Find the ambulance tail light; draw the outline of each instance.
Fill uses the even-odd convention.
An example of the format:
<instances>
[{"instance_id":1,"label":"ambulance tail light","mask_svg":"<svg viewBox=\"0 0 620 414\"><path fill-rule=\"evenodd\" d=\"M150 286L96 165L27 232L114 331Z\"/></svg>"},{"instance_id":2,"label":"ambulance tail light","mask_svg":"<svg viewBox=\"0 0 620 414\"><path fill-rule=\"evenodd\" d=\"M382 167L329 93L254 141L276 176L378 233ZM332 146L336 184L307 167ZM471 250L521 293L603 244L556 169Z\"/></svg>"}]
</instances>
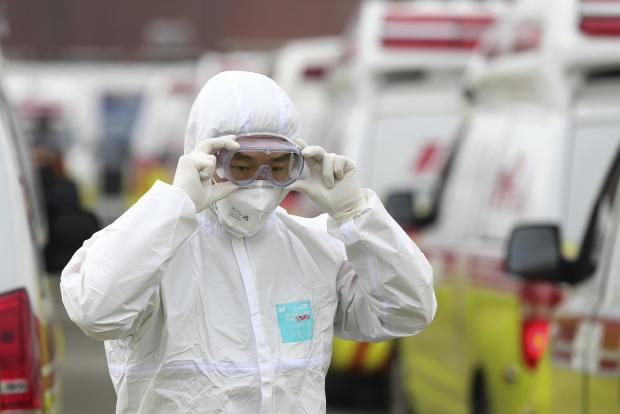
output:
<instances>
[{"instance_id":1,"label":"ambulance tail light","mask_svg":"<svg viewBox=\"0 0 620 414\"><path fill-rule=\"evenodd\" d=\"M616 0L582 0L581 5L581 15L579 23L580 30L586 35L594 37L613 37L620 36L620 1Z\"/></svg>"},{"instance_id":2,"label":"ambulance tail light","mask_svg":"<svg viewBox=\"0 0 620 414\"><path fill-rule=\"evenodd\" d=\"M4 294L0 295L0 348L0 411L34 410L42 408L41 370L37 322L31 308L27 292L23 288Z\"/></svg>"},{"instance_id":3,"label":"ambulance tail light","mask_svg":"<svg viewBox=\"0 0 620 414\"><path fill-rule=\"evenodd\" d=\"M535 369L538 363L545 351L548 343L549 329L549 321L545 319L530 319L522 321L522 352L525 365L530 369Z\"/></svg>"},{"instance_id":4,"label":"ambulance tail light","mask_svg":"<svg viewBox=\"0 0 620 414\"><path fill-rule=\"evenodd\" d=\"M556 286L549 282L535 281L528 281L523 286L521 292L522 315L521 330L521 342L523 362L526 367L531 370L535 369L543 356L547 348L549 340L550 321L552 310L561 301L561 292Z\"/></svg>"},{"instance_id":5,"label":"ambulance tail light","mask_svg":"<svg viewBox=\"0 0 620 414\"><path fill-rule=\"evenodd\" d=\"M384 48L399 49L416 49L471 50L476 47L482 35L496 19L492 16L453 16L392 14L385 15L383 33L381 41Z\"/></svg>"}]
</instances>

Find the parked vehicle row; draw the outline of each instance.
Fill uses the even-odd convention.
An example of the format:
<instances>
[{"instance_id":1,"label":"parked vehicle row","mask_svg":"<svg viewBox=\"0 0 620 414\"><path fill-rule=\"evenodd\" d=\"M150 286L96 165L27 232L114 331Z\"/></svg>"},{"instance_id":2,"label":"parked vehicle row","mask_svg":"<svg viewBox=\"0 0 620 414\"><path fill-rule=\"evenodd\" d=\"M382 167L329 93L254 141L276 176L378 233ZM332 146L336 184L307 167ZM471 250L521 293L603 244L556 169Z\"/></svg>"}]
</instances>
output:
<instances>
[{"instance_id":1,"label":"parked vehicle row","mask_svg":"<svg viewBox=\"0 0 620 414\"><path fill-rule=\"evenodd\" d=\"M618 413L618 314L614 307L613 291L616 275L610 268L617 260L613 221L619 212L611 207L617 182L620 141L620 103L616 98L620 90L620 3L612 1L551 1L521 0L487 32L468 69L466 94L471 100L471 109L442 173L441 189L432 203L431 220L411 209L406 222L422 230L416 238L433 264L439 310L433 324L421 336L400 340L398 348L406 407L420 413Z\"/></svg>"}]
</instances>

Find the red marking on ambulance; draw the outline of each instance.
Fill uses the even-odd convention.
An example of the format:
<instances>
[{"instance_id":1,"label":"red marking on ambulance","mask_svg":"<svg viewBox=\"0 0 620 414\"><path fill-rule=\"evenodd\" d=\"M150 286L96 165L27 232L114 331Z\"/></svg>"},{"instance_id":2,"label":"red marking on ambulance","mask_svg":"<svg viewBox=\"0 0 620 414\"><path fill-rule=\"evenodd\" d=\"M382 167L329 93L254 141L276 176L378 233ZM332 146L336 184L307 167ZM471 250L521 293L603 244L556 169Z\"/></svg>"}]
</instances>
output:
<instances>
[{"instance_id":1,"label":"red marking on ambulance","mask_svg":"<svg viewBox=\"0 0 620 414\"><path fill-rule=\"evenodd\" d=\"M429 170L433 170L438 164L439 156L441 153L441 147L437 142L431 141L425 145L419 155L416 159L413 166L412 170L414 175L419 174L425 172Z\"/></svg>"}]
</instances>

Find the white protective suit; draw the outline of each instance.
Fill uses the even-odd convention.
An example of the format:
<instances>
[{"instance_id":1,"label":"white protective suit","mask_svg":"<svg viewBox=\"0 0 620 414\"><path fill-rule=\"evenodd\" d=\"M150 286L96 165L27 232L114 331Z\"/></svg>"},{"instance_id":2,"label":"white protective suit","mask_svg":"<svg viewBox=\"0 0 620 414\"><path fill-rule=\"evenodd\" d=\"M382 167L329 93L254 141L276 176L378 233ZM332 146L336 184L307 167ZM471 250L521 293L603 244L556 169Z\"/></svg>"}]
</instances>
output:
<instances>
[{"instance_id":1,"label":"white protective suit","mask_svg":"<svg viewBox=\"0 0 620 414\"><path fill-rule=\"evenodd\" d=\"M144 196L119 219L95 235L77 251L62 273L61 286L63 301L71 319L89 336L105 341L109 370L118 397L116 413L262 413L325 413L324 379L330 362L333 334L348 339L375 341L416 334L430 324L436 309L431 267L422 253L388 214L372 190L364 190L367 202L357 215L340 224L325 214L311 219L290 215L278 206L263 228L251 237L237 238L225 232L211 208L197 214L193 202L183 190L158 181ZM195 101L187 130L185 152L189 152L205 138L256 131L270 132L298 138L298 114L286 94L268 77L240 72L225 72L209 80Z\"/></svg>"}]
</instances>

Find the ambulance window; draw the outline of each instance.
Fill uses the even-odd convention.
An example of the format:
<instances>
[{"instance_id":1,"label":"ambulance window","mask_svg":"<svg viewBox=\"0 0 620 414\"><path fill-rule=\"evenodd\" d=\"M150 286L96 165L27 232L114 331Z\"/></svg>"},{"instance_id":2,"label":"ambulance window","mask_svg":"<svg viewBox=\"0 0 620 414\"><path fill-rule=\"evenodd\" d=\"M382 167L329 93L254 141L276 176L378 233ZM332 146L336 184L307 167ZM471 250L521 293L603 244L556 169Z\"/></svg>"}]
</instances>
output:
<instances>
[{"instance_id":1,"label":"ambulance window","mask_svg":"<svg viewBox=\"0 0 620 414\"><path fill-rule=\"evenodd\" d=\"M12 204L12 185L11 181L13 179L11 168L12 163L6 161L13 155L8 152L6 129L4 129L0 118L0 234L3 234L0 238L0 263L2 263L2 277L0 277L0 292L15 286L16 281L19 274L17 264L14 259L18 254L18 248L12 236L15 232L15 224L13 221L11 213Z\"/></svg>"},{"instance_id":2,"label":"ambulance window","mask_svg":"<svg viewBox=\"0 0 620 414\"><path fill-rule=\"evenodd\" d=\"M460 116L455 113L436 113L381 113L373 126L372 136L373 148L371 154L372 175L370 186L380 192L382 196L393 191L415 189L417 196L430 196L437 185L441 171L448 154L449 149L460 122Z\"/></svg>"},{"instance_id":3,"label":"ambulance window","mask_svg":"<svg viewBox=\"0 0 620 414\"><path fill-rule=\"evenodd\" d=\"M613 279L618 279L614 272L612 262L618 262L618 247L617 234L619 229L620 205L617 198L620 173L620 152L616 158L597 198L587 220L588 224L584 237L580 254L575 264L580 275L588 278L580 288L582 297L596 298L597 302L611 294L608 283L617 284Z\"/></svg>"},{"instance_id":4,"label":"ambulance window","mask_svg":"<svg viewBox=\"0 0 620 414\"><path fill-rule=\"evenodd\" d=\"M612 299L612 304L616 307L620 307L620 223L618 219L616 222L615 233L614 238L609 241L613 243L610 247L610 271L609 275L610 279ZM620 214L618 214L620 206L616 204L615 209L616 209L617 219Z\"/></svg>"},{"instance_id":5,"label":"ambulance window","mask_svg":"<svg viewBox=\"0 0 620 414\"><path fill-rule=\"evenodd\" d=\"M28 227L23 210L28 198L23 175L19 168L16 150L14 146L10 130L0 114L0 235L0 262L2 266L2 277L0 277L0 291L30 281L22 278L31 274L43 275L35 270L40 264L34 254L32 239L33 234ZM3 109L0 103L0 112Z\"/></svg>"},{"instance_id":6,"label":"ambulance window","mask_svg":"<svg viewBox=\"0 0 620 414\"><path fill-rule=\"evenodd\" d=\"M565 239L570 243L579 244L587 229L589 213L593 207L597 196L600 192L607 173L613 161L613 157L619 147L620 141L620 124L609 120L585 119L578 122L575 129L568 176L568 195L565 207L566 225L564 231Z\"/></svg>"},{"instance_id":7,"label":"ambulance window","mask_svg":"<svg viewBox=\"0 0 620 414\"><path fill-rule=\"evenodd\" d=\"M36 240L38 245L43 245L47 236L47 226L44 208L42 201L42 194L39 194L38 183L32 163L31 151L27 143L19 133L10 110L10 105L2 92L0 92L0 116L5 125L7 133L10 138L15 149L17 160L21 174L21 178L28 209L28 217L35 235Z\"/></svg>"},{"instance_id":8,"label":"ambulance window","mask_svg":"<svg viewBox=\"0 0 620 414\"><path fill-rule=\"evenodd\" d=\"M12 153L5 155L13 157L14 164L17 168L17 177L20 187L23 203L20 208L25 208L29 234L25 237L29 237L32 246L37 246L42 248L41 242L42 234L37 234L37 231L45 231L41 228L43 222L38 219L40 205L37 200L34 188L35 183L34 174L29 156L30 154L27 150L24 142L20 141L16 133L9 110L9 105L4 96L0 92L0 138L8 140ZM33 265L39 278L39 283L44 283L43 256L32 250ZM13 208L15 208L15 202L13 202Z\"/></svg>"},{"instance_id":9,"label":"ambulance window","mask_svg":"<svg viewBox=\"0 0 620 414\"><path fill-rule=\"evenodd\" d=\"M591 261L596 267L602 260L606 260L602 256L606 247L604 244L608 239L614 220L614 215L618 216L618 213L614 213L620 206L618 205L617 192L620 176L620 153L619 153L607 179L603 187L601 195L598 204L598 211L595 212L595 224L593 240L593 247L590 256Z\"/></svg>"},{"instance_id":10,"label":"ambulance window","mask_svg":"<svg viewBox=\"0 0 620 414\"><path fill-rule=\"evenodd\" d=\"M598 232L593 260L600 259L600 272L604 277L592 282L600 292L605 302L610 300L614 307L620 307L620 200L618 188L620 185L620 156L616 160L615 168L601 200L601 211L599 215L597 226Z\"/></svg>"},{"instance_id":11,"label":"ambulance window","mask_svg":"<svg viewBox=\"0 0 620 414\"><path fill-rule=\"evenodd\" d=\"M442 218L446 229L455 234L462 234L466 236L479 236L481 224L488 212L484 205L483 199L489 191L489 177L494 169L499 148L502 144L505 131L505 118L497 113L490 111L477 114L472 120L459 147L446 184L440 207Z\"/></svg>"},{"instance_id":12,"label":"ambulance window","mask_svg":"<svg viewBox=\"0 0 620 414\"><path fill-rule=\"evenodd\" d=\"M496 168L490 172L492 176L488 192L484 195L488 210L488 215L483 222L486 226L480 230L488 241L503 244L513 227L524 217L541 221L557 220L560 209L561 190L559 173L560 169L557 153L561 148L562 129L555 119L544 113L524 111L519 114L514 114L510 124L510 135L503 137L501 148L496 155Z\"/></svg>"}]
</instances>

